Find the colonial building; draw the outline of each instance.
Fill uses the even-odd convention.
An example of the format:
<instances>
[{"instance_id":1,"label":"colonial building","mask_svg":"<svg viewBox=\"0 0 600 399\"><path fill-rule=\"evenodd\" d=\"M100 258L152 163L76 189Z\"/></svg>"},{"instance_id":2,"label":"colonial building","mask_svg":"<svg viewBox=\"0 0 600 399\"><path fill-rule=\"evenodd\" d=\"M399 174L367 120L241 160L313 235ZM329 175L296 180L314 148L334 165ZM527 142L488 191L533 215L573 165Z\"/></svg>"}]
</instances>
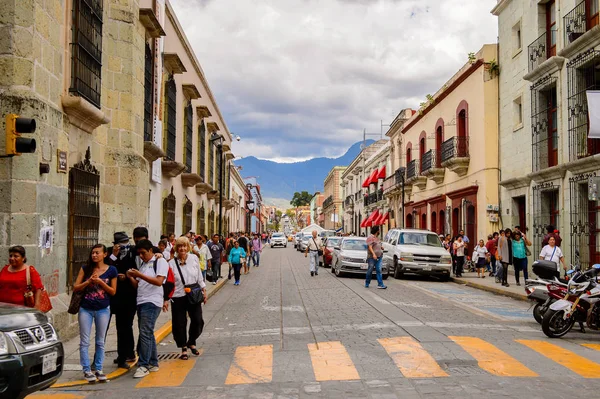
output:
<instances>
[{"instance_id":1,"label":"colonial building","mask_svg":"<svg viewBox=\"0 0 600 399\"><path fill-rule=\"evenodd\" d=\"M341 185L342 181L341 176L346 168L345 166L334 166L324 180L324 195L325 199L323 202L324 228L327 229L336 230L341 226L343 211L342 189Z\"/></svg>"},{"instance_id":2,"label":"colonial building","mask_svg":"<svg viewBox=\"0 0 600 399\"><path fill-rule=\"evenodd\" d=\"M310 220L309 224L316 224L324 228L324 217L322 208L324 199L324 195L319 192L316 192L311 199L310 206Z\"/></svg>"},{"instance_id":3,"label":"colonial building","mask_svg":"<svg viewBox=\"0 0 600 399\"><path fill-rule=\"evenodd\" d=\"M246 208L245 199L245 194L246 186L239 172L241 167L231 164L230 167L230 177L231 181L230 194L230 198L232 202L232 207L227 212L227 217L229 221L229 232L236 232L245 231Z\"/></svg>"},{"instance_id":4,"label":"colonial building","mask_svg":"<svg viewBox=\"0 0 600 399\"><path fill-rule=\"evenodd\" d=\"M380 140L364 148L346 168L341 175L341 185L343 188L344 207L345 211L343 218L344 228L344 232L359 234L365 230L360 226L366 217L365 202L364 197L366 193L363 190L362 183L370 176L365 169L366 161L379 149L387 143L387 140Z\"/></svg>"},{"instance_id":5,"label":"colonial building","mask_svg":"<svg viewBox=\"0 0 600 399\"><path fill-rule=\"evenodd\" d=\"M250 233L262 233L264 221L262 217L261 209L262 207L262 197L260 187L256 177L247 177L243 179L246 188L245 192L246 214L246 231Z\"/></svg>"},{"instance_id":6,"label":"colonial building","mask_svg":"<svg viewBox=\"0 0 600 399\"><path fill-rule=\"evenodd\" d=\"M497 55L497 45L486 45L468 62L435 94L433 98L399 128L399 122L393 123L390 130L395 147L394 157L400 160L400 166L405 168L404 208L404 226L431 230L440 234L449 233L455 234L462 230L472 239L486 238L489 233L498 229L498 152L497 148L498 132L498 83L497 72L494 66Z\"/></svg>"},{"instance_id":7,"label":"colonial building","mask_svg":"<svg viewBox=\"0 0 600 399\"><path fill-rule=\"evenodd\" d=\"M551 225L559 229L563 238L563 249L567 257L574 261L574 249L580 250L583 267L600 262L600 238L598 234L598 222L600 218L598 202L589 200L588 181L590 177L600 176L600 141L588 139L588 111L586 90L600 90L600 33L598 0L556 0L533 2L522 0L500 0L491 12L498 17L501 78L500 85L500 180L501 190L500 205L503 225L510 226L520 224L532 241L534 254L539 253L546 226Z\"/></svg>"},{"instance_id":8,"label":"colonial building","mask_svg":"<svg viewBox=\"0 0 600 399\"><path fill-rule=\"evenodd\" d=\"M389 230L389 204L388 200L384 195L384 189L383 184L388 172L392 170L390 158L390 141L384 141L380 147L375 150L373 154L366 159L364 172L366 177L361 186L364 189L363 200L365 216L361 223L363 228L367 228L375 225L382 226L381 237Z\"/></svg>"}]
</instances>

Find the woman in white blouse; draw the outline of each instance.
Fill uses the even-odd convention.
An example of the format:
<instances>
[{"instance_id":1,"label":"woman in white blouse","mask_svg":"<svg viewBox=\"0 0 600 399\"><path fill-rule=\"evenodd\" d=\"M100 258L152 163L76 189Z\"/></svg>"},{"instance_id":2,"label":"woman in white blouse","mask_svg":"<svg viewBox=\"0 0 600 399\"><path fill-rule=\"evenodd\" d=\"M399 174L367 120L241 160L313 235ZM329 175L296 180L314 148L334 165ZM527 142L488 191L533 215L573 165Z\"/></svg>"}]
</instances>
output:
<instances>
[{"instance_id":1,"label":"woman in white blouse","mask_svg":"<svg viewBox=\"0 0 600 399\"><path fill-rule=\"evenodd\" d=\"M560 271L559 262L562 263L564 270L568 270L565 263L564 256L560 248L556 244L555 238L551 236L548 241L548 245L544 246L540 253L539 258L541 260L546 260L555 262L557 266L557 271Z\"/></svg>"},{"instance_id":2,"label":"woman in white blouse","mask_svg":"<svg viewBox=\"0 0 600 399\"><path fill-rule=\"evenodd\" d=\"M191 304L187 297L186 287L196 283L201 287L204 298L202 302L206 303L206 286L200 268L199 260L197 256L191 253L189 240L185 237L179 237L175 243L175 257L169 261L169 265L173 272L175 279L175 288L173 296L171 300L172 306L171 310L172 316L172 333L177 346L181 349L180 359L185 360L189 359L187 351L189 349L194 355L198 356L199 352L196 347L196 340L201 335L204 324L202 314L202 303ZM189 314L190 322L189 332L186 335L187 325L187 317ZM168 302L165 302L165 309L168 309ZM185 286L182 280L181 275L185 281Z\"/></svg>"}]
</instances>

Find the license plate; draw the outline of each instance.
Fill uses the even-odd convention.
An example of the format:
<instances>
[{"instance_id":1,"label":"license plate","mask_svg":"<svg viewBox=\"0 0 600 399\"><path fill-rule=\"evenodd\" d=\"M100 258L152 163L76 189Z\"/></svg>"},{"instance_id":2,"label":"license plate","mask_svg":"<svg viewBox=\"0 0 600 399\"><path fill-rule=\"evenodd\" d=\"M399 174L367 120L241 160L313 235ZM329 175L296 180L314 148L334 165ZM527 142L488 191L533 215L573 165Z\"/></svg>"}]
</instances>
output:
<instances>
[{"instance_id":1,"label":"license plate","mask_svg":"<svg viewBox=\"0 0 600 399\"><path fill-rule=\"evenodd\" d=\"M49 373L54 372L57 368L57 362L58 354L57 352L53 352L42 356L43 365L42 363L42 375L45 375Z\"/></svg>"},{"instance_id":2,"label":"license plate","mask_svg":"<svg viewBox=\"0 0 600 399\"><path fill-rule=\"evenodd\" d=\"M432 267L430 266L424 266L422 269L422 270L427 271L431 271L432 269Z\"/></svg>"},{"instance_id":3,"label":"license plate","mask_svg":"<svg viewBox=\"0 0 600 399\"><path fill-rule=\"evenodd\" d=\"M367 270L368 268L368 264L361 264L361 269L363 270Z\"/></svg>"}]
</instances>

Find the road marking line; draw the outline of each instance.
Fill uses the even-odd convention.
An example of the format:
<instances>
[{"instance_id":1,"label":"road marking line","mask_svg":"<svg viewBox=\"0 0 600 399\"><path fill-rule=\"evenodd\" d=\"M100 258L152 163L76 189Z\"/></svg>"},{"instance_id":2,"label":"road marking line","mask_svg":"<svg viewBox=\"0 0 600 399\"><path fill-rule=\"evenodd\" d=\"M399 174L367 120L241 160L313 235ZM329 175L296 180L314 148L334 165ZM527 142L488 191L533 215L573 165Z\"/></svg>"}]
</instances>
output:
<instances>
[{"instance_id":1,"label":"road marking line","mask_svg":"<svg viewBox=\"0 0 600 399\"><path fill-rule=\"evenodd\" d=\"M187 361L179 359L176 359L161 361L159 366L160 368L158 372L153 372L149 375L141 380L136 386L136 388L167 387L173 387L180 386L185 380L190 371L191 371L196 363L196 359L192 356ZM202 355L203 350L199 348L200 355Z\"/></svg>"},{"instance_id":2,"label":"road marking line","mask_svg":"<svg viewBox=\"0 0 600 399\"><path fill-rule=\"evenodd\" d=\"M474 358L478 361L479 367L493 375L508 377L535 377L539 375L528 368L516 359L499 349L495 346L479 338L471 337L450 336L448 337L460 346Z\"/></svg>"},{"instance_id":3,"label":"road marking line","mask_svg":"<svg viewBox=\"0 0 600 399\"><path fill-rule=\"evenodd\" d=\"M544 341L536 340L516 340L516 342L520 343L576 373L581 376L587 378L600 378L600 364L596 363L559 346Z\"/></svg>"},{"instance_id":4,"label":"road marking line","mask_svg":"<svg viewBox=\"0 0 600 399\"><path fill-rule=\"evenodd\" d=\"M233 362L229 370L225 383L226 385L245 384L268 383L272 381L273 355L273 345L263 345L259 346L241 346L236 349Z\"/></svg>"},{"instance_id":5,"label":"road marking line","mask_svg":"<svg viewBox=\"0 0 600 399\"><path fill-rule=\"evenodd\" d=\"M378 341L385 349L394 362L406 378L421 378L444 377L448 377L448 374L442 369L431 355L415 340L411 337L397 337L391 338L378 339Z\"/></svg>"},{"instance_id":6,"label":"road marking line","mask_svg":"<svg viewBox=\"0 0 600 399\"><path fill-rule=\"evenodd\" d=\"M34 393L32 394L27 396L27 398L44 399L83 399L87 396L73 394L59 393Z\"/></svg>"},{"instance_id":7,"label":"road marking line","mask_svg":"<svg viewBox=\"0 0 600 399\"><path fill-rule=\"evenodd\" d=\"M330 342L320 342L318 344L308 344L308 346L316 381L332 381L355 380L359 380L360 377L348 353L340 341L332 341Z\"/></svg>"},{"instance_id":8,"label":"road marking line","mask_svg":"<svg viewBox=\"0 0 600 399\"><path fill-rule=\"evenodd\" d=\"M582 344L582 346L599 351L600 351L600 344Z\"/></svg>"}]
</instances>

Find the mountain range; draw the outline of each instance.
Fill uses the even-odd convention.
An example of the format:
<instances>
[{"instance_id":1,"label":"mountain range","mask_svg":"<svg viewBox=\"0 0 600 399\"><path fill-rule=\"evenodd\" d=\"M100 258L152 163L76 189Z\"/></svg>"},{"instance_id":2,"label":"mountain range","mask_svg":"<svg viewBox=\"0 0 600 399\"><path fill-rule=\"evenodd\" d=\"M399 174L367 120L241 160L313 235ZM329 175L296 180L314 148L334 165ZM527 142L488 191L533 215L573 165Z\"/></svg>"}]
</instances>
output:
<instances>
[{"instance_id":1,"label":"mountain range","mask_svg":"<svg viewBox=\"0 0 600 399\"><path fill-rule=\"evenodd\" d=\"M311 193L318 191L323 192L323 185L325 177L334 166L348 166L360 152L363 142L361 141L352 145L345 154L337 158L331 158L321 157L294 163L282 163L260 159L250 156L237 160L236 164L242 166L241 174L243 177L250 176L257 176L264 202L279 207L286 207L296 191L307 191ZM366 146L372 144L374 140L366 140Z\"/></svg>"}]
</instances>

